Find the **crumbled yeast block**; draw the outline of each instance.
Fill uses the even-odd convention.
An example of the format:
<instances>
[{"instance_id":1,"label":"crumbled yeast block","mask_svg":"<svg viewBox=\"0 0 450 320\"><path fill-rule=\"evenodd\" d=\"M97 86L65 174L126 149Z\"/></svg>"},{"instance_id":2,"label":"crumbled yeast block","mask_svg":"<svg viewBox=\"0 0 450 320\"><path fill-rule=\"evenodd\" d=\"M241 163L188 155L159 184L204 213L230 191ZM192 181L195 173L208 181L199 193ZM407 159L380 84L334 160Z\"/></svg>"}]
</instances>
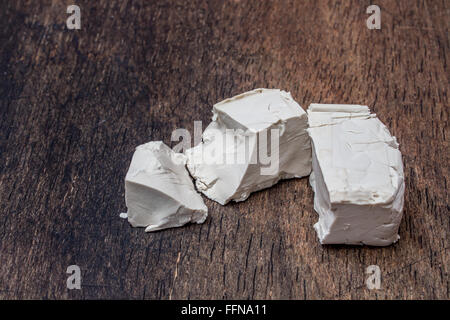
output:
<instances>
[{"instance_id":1,"label":"crumbled yeast block","mask_svg":"<svg viewBox=\"0 0 450 320\"><path fill-rule=\"evenodd\" d=\"M196 191L186 168L186 157L182 154L173 152L169 147L162 142L158 141L144 144L137 147L132 159L125 181L125 191L126 203L128 210L127 214L128 220L133 227L146 227L145 232L154 231L174 227L178 227L190 222L199 224L204 222L207 216L207 209L200 195Z\"/></svg>"},{"instance_id":2,"label":"crumbled yeast block","mask_svg":"<svg viewBox=\"0 0 450 320\"><path fill-rule=\"evenodd\" d=\"M405 188L401 153L395 137L391 136L388 130L375 115L370 113L368 107L357 105L341 105L311 104L308 110L309 126L308 132L311 138L312 150L312 171L310 182L315 194L314 199L314 207L319 215L319 221L314 225L321 244L361 244L377 246L387 246L399 240L398 230L402 215Z\"/></svg>"},{"instance_id":3,"label":"crumbled yeast block","mask_svg":"<svg viewBox=\"0 0 450 320\"><path fill-rule=\"evenodd\" d=\"M306 130L308 125L306 112L293 99L290 93L276 89L257 89L225 100L213 106L213 121L205 130L202 136L203 142L197 146L186 151L188 159L187 166L191 174L196 180L196 188L211 199L223 205L232 200L237 201L245 201L251 193L274 185L281 179L307 176L311 170L311 151L310 140Z\"/></svg>"}]
</instances>

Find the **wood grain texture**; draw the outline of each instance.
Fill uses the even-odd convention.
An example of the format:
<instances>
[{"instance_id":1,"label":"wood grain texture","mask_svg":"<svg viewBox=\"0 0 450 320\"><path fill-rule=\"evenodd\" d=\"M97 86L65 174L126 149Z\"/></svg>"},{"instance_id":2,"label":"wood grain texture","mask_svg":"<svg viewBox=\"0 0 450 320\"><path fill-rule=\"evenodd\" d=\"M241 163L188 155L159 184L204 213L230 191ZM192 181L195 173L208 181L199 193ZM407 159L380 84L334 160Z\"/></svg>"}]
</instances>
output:
<instances>
[{"instance_id":1,"label":"wood grain texture","mask_svg":"<svg viewBox=\"0 0 450 320\"><path fill-rule=\"evenodd\" d=\"M382 14L382 30L368 30L366 9L372 1L301 1L293 0L259 1L204 0L192 1L57 1L5 0L0 3L0 255L0 299L110 299L114 298L177 299L361 299L450 299L448 170L449 2L445 0L378 1ZM205 199L211 214L205 223L148 234L130 227L118 214L126 210L124 199L124 178L135 146L151 140L162 140L171 145L171 132L178 127L193 131L194 120L202 120L205 127L210 121L212 105L220 100L259 87L286 89L305 109L311 102L368 104L398 139L403 156L406 179L405 209L398 243L387 248L320 246L312 226L318 218L313 209L313 194L306 178L287 181L253 195L243 203L222 206ZM81 7L82 29L74 32L66 28L66 6L73 3ZM365 268L373 264L381 266L382 282L381 290L367 290ZM66 268L74 263L82 269L82 290L66 289Z\"/></svg>"}]
</instances>

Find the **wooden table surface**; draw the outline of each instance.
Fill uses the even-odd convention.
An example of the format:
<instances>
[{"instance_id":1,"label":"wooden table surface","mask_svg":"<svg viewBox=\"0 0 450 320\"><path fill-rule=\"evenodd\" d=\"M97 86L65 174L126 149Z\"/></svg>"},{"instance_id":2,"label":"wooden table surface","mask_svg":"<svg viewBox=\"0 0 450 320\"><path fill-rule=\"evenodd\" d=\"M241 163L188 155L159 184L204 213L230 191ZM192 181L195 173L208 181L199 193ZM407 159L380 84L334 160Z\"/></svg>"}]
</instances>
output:
<instances>
[{"instance_id":1,"label":"wooden table surface","mask_svg":"<svg viewBox=\"0 0 450 320\"><path fill-rule=\"evenodd\" d=\"M0 298L5 299L142 299L449 299L450 226L448 193L449 21L450 2L446 0L412 1L376 1L381 9L381 30L368 30L366 9L372 1L252 1L248 0L172 1L71 1L81 7L81 30L67 30L67 1L4 0L0 5L0 106ZM119 218L119 213L125 211L124 180L135 146L153 140L161 140L174 147L170 140L173 129L185 128L192 132L194 120L203 120L203 128L210 122L212 105L225 98L259 87L286 89L306 109L311 102L367 104L398 139L403 156L406 183L405 206L398 244L383 248L319 245L313 226L318 217L313 208L313 193L306 178L284 181L271 188L252 195L247 201L223 206L204 198L211 214L204 224L147 233ZM382 277L380 290L370 290L365 286L367 266L379 265ZM67 290L68 265L79 265L82 276L82 290Z\"/></svg>"}]
</instances>

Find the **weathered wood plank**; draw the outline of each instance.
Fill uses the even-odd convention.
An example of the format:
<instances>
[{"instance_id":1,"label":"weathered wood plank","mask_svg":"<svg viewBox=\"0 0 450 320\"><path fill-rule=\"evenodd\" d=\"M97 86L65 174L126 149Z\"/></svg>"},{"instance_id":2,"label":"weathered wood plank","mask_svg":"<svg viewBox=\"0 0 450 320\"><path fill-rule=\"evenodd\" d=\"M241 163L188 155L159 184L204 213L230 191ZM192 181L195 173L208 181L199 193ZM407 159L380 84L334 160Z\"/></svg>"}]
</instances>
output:
<instances>
[{"instance_id":1,"label":"weathered wood plank","mask_svg":"<svg viewBox=\"0 0 450 320\"><path fill-rule=\"evenodd\" d=\"M0 298L143 298L152 299L245 298L292 299L347 298L449 298L449 280L448 147L448 1L381 1L382 30L367 30L366 25L368 1L201 1L75 1L82 9L82 30L66 30L66 3L59 1L6 0L0 3L0 98ZM211 214L205 224L147 234L117 217L125 209L123 180L135 146L153 139L169 143L172 130L183 127L193 132L193 122L200 119L205 127L210 121L212 103L257 87L288 89L305 109L311 102L368 104L399 139L404 161L407 189L399 244L385 248L320 246L312 226L317 218L312 206L313 195L306 179L286 181L251 196L246 202L221 206L206 199ZM383 275L382 289L370 292L365 286L367 265L379 265ZM66 268L73 263L82 267L82 290L66 289Z\"/></svg>"}]
</instances>

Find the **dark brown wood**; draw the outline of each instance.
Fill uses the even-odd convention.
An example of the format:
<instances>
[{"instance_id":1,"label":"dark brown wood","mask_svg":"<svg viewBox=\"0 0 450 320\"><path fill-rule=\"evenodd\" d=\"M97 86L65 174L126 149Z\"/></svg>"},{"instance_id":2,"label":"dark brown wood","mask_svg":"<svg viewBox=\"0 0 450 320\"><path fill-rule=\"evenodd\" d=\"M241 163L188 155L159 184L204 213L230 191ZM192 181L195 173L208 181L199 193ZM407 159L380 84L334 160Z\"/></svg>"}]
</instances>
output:
<instances>
[{"instance_id":1,"label":"dark brown wood","mask_svg":"<svg viewBox=\"0 0 450 320\"><path fill-rule=\"evenodd\" d=\"M191 1L72 1L81 7L82 28L76 31L66 29L66 1L5 0L0 5L0 298L69 299L111 298L184 299L260 298L269 299L385 299L449 299L449 206L447 184L448 170L449 2L445 0L413 1L379 1L382 17L381 31L366 28L368 1L233 1L229 0ZM287 89L305 109L311 102L332 103L356 103L369 105L400 142L406 177L405 211L400 230L401 241L387 248L320 246L312 226L318 218L313 209L313 194L306 178L287 181L253 195L243 203L222 206L205 199L211 215L204 224L146 234L118 217L125 210L124 179L135 146L151 140L162 140L169 144L172 130L185 127L192 132L194 120L210 121L212 105L219 100L259 87ZM367 265L379 265L382 272L382 288L370 291L365 287ZM74 263L82 269L82 290L66 289L66 268Z\"/></svg>"}]
</instances>

